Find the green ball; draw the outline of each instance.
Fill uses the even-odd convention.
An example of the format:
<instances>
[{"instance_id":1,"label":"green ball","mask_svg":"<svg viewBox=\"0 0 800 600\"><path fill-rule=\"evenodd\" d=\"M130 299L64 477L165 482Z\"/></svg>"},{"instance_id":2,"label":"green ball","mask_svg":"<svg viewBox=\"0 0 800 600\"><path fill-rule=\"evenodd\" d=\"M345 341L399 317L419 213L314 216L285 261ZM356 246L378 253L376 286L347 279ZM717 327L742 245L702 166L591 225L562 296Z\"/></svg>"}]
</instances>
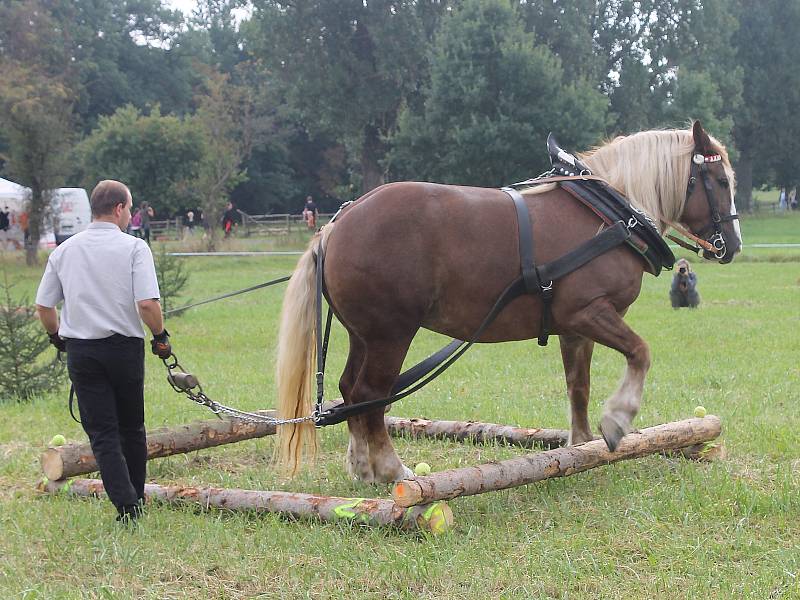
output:
<instances>
[{"instance_id":1,"label":"green ball","mask_svg":"<svg viewBox=\"0 0 800 600\"><path fill-rule=\"evenodd\" d=\"M431 467L428 463L422 462L416 465L414 472L416 476L423 476L431 474Z\"/></svg>"},{"instance_id":2,"label":"green ball","mask_svg":"<svg viewBox=\"0 0 800 600\"><path fill-rule=\"evenodd\" d=\"M56 434L50 441L49 445L52 446L59 446L63 445L67 442L66 441L65 437L61 434Z\"/></svg>"},{"instance_id":3,"label":"green ball","mask_svg":"<svg viewBox=\"0 0 800 600\"><path fill-rule=\"evenodd\" d=\"M702 418L706 416L707 412L704 406L699 405L694 409L694 413L695 417Z\"/></svg>"}]
</instances>

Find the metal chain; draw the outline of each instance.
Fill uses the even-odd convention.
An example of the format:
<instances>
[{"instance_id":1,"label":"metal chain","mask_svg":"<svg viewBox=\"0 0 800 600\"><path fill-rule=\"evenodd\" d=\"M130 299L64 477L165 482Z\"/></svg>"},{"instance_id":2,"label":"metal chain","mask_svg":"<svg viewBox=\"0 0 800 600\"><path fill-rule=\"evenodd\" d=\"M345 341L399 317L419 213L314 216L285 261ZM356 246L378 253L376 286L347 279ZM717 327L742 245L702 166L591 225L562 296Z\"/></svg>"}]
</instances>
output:
<instances>
[{"instance_id":1,"label":"metal chain","mask_svg":"<svg viewBox=\"0 0 800 600\"><path fill-rule=\"evenodd\" d=\"M261 414L244 411L224 405L210 398L205 394L201 385L197 379L183 369L174 353L171 353L169 357L162 360L168 372L167 381L176 392L185 394L190 399L200 405L207 407L218 416L222 413L240 420L253 423L266 423L275 425L296 424L316 420L318 415L314 414L308 416L289 419L279 419ZM178 372L185 376L182 383L178 383L175 376ZM197 388L197 392L191 391Z\"/></svg>"}]
</instances>

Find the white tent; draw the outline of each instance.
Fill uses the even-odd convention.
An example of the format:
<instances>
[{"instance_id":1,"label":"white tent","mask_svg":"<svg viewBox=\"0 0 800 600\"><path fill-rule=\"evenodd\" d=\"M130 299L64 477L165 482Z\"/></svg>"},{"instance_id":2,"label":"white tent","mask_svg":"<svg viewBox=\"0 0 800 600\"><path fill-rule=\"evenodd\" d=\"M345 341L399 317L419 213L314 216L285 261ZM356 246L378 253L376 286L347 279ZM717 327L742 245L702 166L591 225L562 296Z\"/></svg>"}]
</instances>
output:
<instances>
[{"instance_id":1,"label":"white tent","mask_svg":"<svg viewBox=\"0 0 800 600\"><path fill-rule=\"evenodd\" d=\"M0 179L0 198L21 198L23 199L30 190L27 188L11 181L1 178Z\"/></svg>"}]
</instances>

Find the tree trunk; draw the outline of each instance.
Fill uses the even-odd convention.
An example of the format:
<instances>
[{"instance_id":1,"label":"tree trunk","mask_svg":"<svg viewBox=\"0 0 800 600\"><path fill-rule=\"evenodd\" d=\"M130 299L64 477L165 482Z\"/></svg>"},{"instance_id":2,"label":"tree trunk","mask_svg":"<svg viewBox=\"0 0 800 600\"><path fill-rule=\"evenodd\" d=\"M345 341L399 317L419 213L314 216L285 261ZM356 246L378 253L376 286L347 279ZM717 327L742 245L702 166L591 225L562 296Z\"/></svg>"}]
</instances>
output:
<instances>
[{"instance_id":1,"label":"tree trunk","mask_svg":"<svg viewBox=\"0 0 800 600\"><path fill-rule=\"evenodd\" d=\"M736 169L736 178L737 182L736 189L736 196L737 210L744 212L752 212L753 208L752 195L752 178L753 160L749 150L743 150L740 155Z\"/></svg>"},{"instance_id":2,"label":"tree trunk","mask_svg":"<svg viewBox=\"0 0 800 600\"><path fill-rule=\"evenodd\" d=\"M40 185L34 182L31 188L31 196L28 206L28 229L26 238L24 243L26 252L26 263L29 267L38 265L38 251L46 205L47 195Z\"/></svg>"},{"instance_id":3,"label":"tree trunk","mask_svg":"<svg viewBox=\"0 0 800 600\"><path fill-rule=\"evenodd\" d=\"M384 150L379 131L375 126L367 125L364 131L364 136L361 157L362 181L362 195L385 183L384 172L380 165L380 160L383 156Z\"/></svg>"},{"instance_id":4,"label":"tree trunk","mask_svg":"<svg viewBox=\"0 0 800 600\"><path fill-rule=\"evenodd\" d=\"M166 503L188 502L198 504L204 508L213 507L235 511L251 511L281 514L291 518L314 518L328 522L349 522L372 526L386 526L406 530L421 530L436 534L445 532L452 527L454 521L452 511L445 503L440 502L408 509L399 506L390 500L381 499L332 497L288 492L217 488L201 488L145 484L145 496L148 502L158 501ZM101 480L91 479L43 482L40 487L41 491L87 497L97 497L105 493Z\"/></svg>"},{"instance_id":5,"label":"tree trunk","mask_svg":"<svg viewBox=\"0 0 800 600\"><path fill-rule=\"evenodd\" d=\"M426 476L401 481L395 485L392 494L397 504L407 507L460 496L471 495L519 486L550 478L567 476L599 466L619 461L686 447L715 439L721 434L721 424L718 417L710 415L703 418L695 418L656 426L626 435L615 452L609 451L604 440L594 440L578 446L550 450L504 461L439 472Z\"/></svg>"}]
</instances>

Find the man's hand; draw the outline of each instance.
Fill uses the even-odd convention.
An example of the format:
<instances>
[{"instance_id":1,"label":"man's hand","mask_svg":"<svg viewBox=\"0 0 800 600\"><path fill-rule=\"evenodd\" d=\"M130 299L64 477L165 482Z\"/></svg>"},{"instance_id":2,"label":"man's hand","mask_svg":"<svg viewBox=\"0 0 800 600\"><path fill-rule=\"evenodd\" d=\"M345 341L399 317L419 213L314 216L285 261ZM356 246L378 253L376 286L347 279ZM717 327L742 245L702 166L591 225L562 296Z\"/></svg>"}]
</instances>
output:
<instances>
[{"instance_id":1,"label":"man's hand","mask_svg":"<svg viewBox=\"0 0 800 600\"><path fill-rule=\"evenodd\" d=\"M155 335L151 341L151 347L152 353L162 359L166 359L170 357L172 353L172 349L170 344L168 331L165 329L159 334Z\"/></svg>"},{"instance_id":2,"label":"man's hand","mask_svg":"<svg viewBox=\"0 0 800 600\"><path fill-rule=\"evenodd\" d=\"M66 341L58 335L58 331L54 333L48 335L50 343L60 352L66 352Z\"/></svg>"}]
</instances>

